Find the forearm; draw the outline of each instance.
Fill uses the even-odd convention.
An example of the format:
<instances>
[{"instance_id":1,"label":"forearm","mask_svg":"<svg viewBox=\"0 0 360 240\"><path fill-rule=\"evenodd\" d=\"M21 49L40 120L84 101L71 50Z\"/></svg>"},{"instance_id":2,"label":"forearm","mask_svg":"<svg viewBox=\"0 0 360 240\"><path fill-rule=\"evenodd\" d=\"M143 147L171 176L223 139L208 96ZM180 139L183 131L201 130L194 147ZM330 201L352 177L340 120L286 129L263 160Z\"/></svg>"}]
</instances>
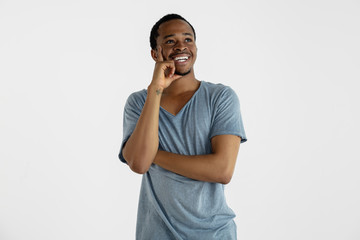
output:
<instances>
[{"instance_id":1,"label":"forearm","mask_svg":"<svg viewBox=\"0 0 360 240\"><path fill-rule=\"evenodd\" d=\"M194 155L192 156L175 154L163 151L158 151L154 161L154 163L168 170L184 176L190 178L202 181L222 183L225 184L229 183L233 174L241 140L238 136L232 135L219 135L211 138L212 149L212 153L205 155Z\"/></svg>"},{"instance_id":2,"label":"forearm","mask_svg":"<svg viewBox=\"0 0 360 240\"><path fill-rule=\"evenodd\" d=\"M158 135L159 113L161 94L162 89L151 86L149 86L148 91L147 98L136 126L132 134L128 140L123 150L123 155L130 167L134 172L141 173L145 173L148 169L152 163L158 150L158 142L159 144Z\"/></svg>"},{"instance_id":3,"label":"forearm","mask_svg":"<svg viewBox=\"0 0 360 240\"><path fill-rule=\"evenodd\" d=\"M163 151L158 151L155 158L154 163L168 170L189 178L201 181L214 182L226 184L230 182L233 172L235 164L235 161L228 159L222 155L213 153L205 155L181 155Z\"/></svg>"},{"instance_id":4,"label":"forearm","mask_svg":"<svg viewBox=\"0 0 360 240\"><path fill-rule=\"evenodd\" d=\"M157 46L157 50L152 50L151 53L153 58L156 62L152 80L148 88L146 101L145 102L141 113L137 121L136 127L125 145L122 152L125 159L133 171L142 174L147 172L155 157L158 149L159 141L158 135L160 102L163 90L170 86L171 83L183 76L175 74L175 64L173 60L164 61L163 54L161 46Z\"/></svg>"}]
</instances>

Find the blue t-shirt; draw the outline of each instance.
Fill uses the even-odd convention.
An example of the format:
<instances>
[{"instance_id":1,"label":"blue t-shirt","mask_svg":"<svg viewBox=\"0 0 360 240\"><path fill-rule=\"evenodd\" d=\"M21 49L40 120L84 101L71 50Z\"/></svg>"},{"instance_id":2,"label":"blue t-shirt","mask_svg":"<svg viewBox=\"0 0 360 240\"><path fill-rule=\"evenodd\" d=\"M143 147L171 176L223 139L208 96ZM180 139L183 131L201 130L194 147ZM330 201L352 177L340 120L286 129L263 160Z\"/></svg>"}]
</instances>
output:
<instances>
[{"instance_id":1,"label":"blue t-shirt","mask_svg":"<svg viewBox=\"0 0 360 240\"><path fill-rule=\"evenodd\" d=\"M192 239L201 240L222 239L220 240L236 239L236 226L233 220L235 214L227 205L224 194L224 186L219 183L213 183L195 180L185 177L164 169L153 163L149 170L143 176L138 209L136 239L157 240L175 239L179 240ZM241 137L241 143L247 140L243 126L238 98L235 92L229 87L202 81L198 89L182 109L175 116L160 107L159 120L159 149L177 154L188 155L202 155L211 153L211 138L217 135L229 134ZM123 147L126 142L133 132L144 105L147 94L146 89L130 95L124 108L123 131ZM119 156L122 162L127 163L122 155L122 148Z\"/></svg>"}]
</instances>

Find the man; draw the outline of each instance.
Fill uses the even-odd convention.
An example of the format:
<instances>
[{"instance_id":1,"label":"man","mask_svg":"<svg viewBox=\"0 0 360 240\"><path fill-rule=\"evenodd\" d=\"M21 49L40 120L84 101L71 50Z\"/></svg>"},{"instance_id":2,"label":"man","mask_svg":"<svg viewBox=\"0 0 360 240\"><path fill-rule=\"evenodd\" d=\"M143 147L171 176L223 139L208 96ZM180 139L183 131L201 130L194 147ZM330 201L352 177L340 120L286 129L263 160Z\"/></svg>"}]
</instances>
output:
<instances>
[{"instance_id":1,"label":"man","mask_svg":"<svg viewBox=\"0 0 360 240\"><path fill-rule=\"evenodd\" d=\"M128 99L124 111L124 136L119 156L134 172L143 174L138 210L136 238L153 240L181 239L236 239L236 226L233 220L235 214L226 204L223 185L230 182L234 169L240 142L245 142L246 138L242 122L238 98L233 90L227 86L196 80L193 68L197 54L195 29L182 16L171 14L163 17L152 28L150 39L152 57L156 62L152 80L147 89L131 94Z\"/></svg>"}]
</instances>

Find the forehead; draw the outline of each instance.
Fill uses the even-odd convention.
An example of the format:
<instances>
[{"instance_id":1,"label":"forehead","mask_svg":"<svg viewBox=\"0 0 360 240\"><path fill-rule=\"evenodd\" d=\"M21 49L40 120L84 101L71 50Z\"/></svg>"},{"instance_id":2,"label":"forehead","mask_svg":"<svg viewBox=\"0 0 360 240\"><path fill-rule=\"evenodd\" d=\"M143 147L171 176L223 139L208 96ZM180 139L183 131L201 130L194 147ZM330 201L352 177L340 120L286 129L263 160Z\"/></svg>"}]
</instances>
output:
<instances>
[{"instance_id":1,"label":"forehead","mask_svg":"<svg viewBox=\"0 0 360 240\"><path fill-rule=\"evenodd\" d=\"M161 24L158 29L159 37L167 36L168 35L174 34L191 33L193 36L194 34L190 25L186 22L180 19L174 19L169 21L168 21Z\"/></svg>"}]
</instances>

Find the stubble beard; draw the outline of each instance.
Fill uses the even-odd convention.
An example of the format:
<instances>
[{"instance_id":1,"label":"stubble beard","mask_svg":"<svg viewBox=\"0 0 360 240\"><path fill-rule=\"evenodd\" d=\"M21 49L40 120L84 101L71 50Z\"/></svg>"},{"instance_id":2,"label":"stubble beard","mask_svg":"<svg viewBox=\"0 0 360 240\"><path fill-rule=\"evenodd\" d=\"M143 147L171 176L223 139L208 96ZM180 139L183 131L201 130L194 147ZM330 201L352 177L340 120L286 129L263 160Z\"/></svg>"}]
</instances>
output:
<instances>
[{"instance_id":1,"label":"stubble beard","mask_svg":"<svg viewBox=\"0 0 360 240\"><path fill-rule=\"evenodd\" d=\"M177 75L184 76L188 75L191 71L191 69L186 72L179 72L175 70L175 74Z\"/></svg>"}]
</instances>

